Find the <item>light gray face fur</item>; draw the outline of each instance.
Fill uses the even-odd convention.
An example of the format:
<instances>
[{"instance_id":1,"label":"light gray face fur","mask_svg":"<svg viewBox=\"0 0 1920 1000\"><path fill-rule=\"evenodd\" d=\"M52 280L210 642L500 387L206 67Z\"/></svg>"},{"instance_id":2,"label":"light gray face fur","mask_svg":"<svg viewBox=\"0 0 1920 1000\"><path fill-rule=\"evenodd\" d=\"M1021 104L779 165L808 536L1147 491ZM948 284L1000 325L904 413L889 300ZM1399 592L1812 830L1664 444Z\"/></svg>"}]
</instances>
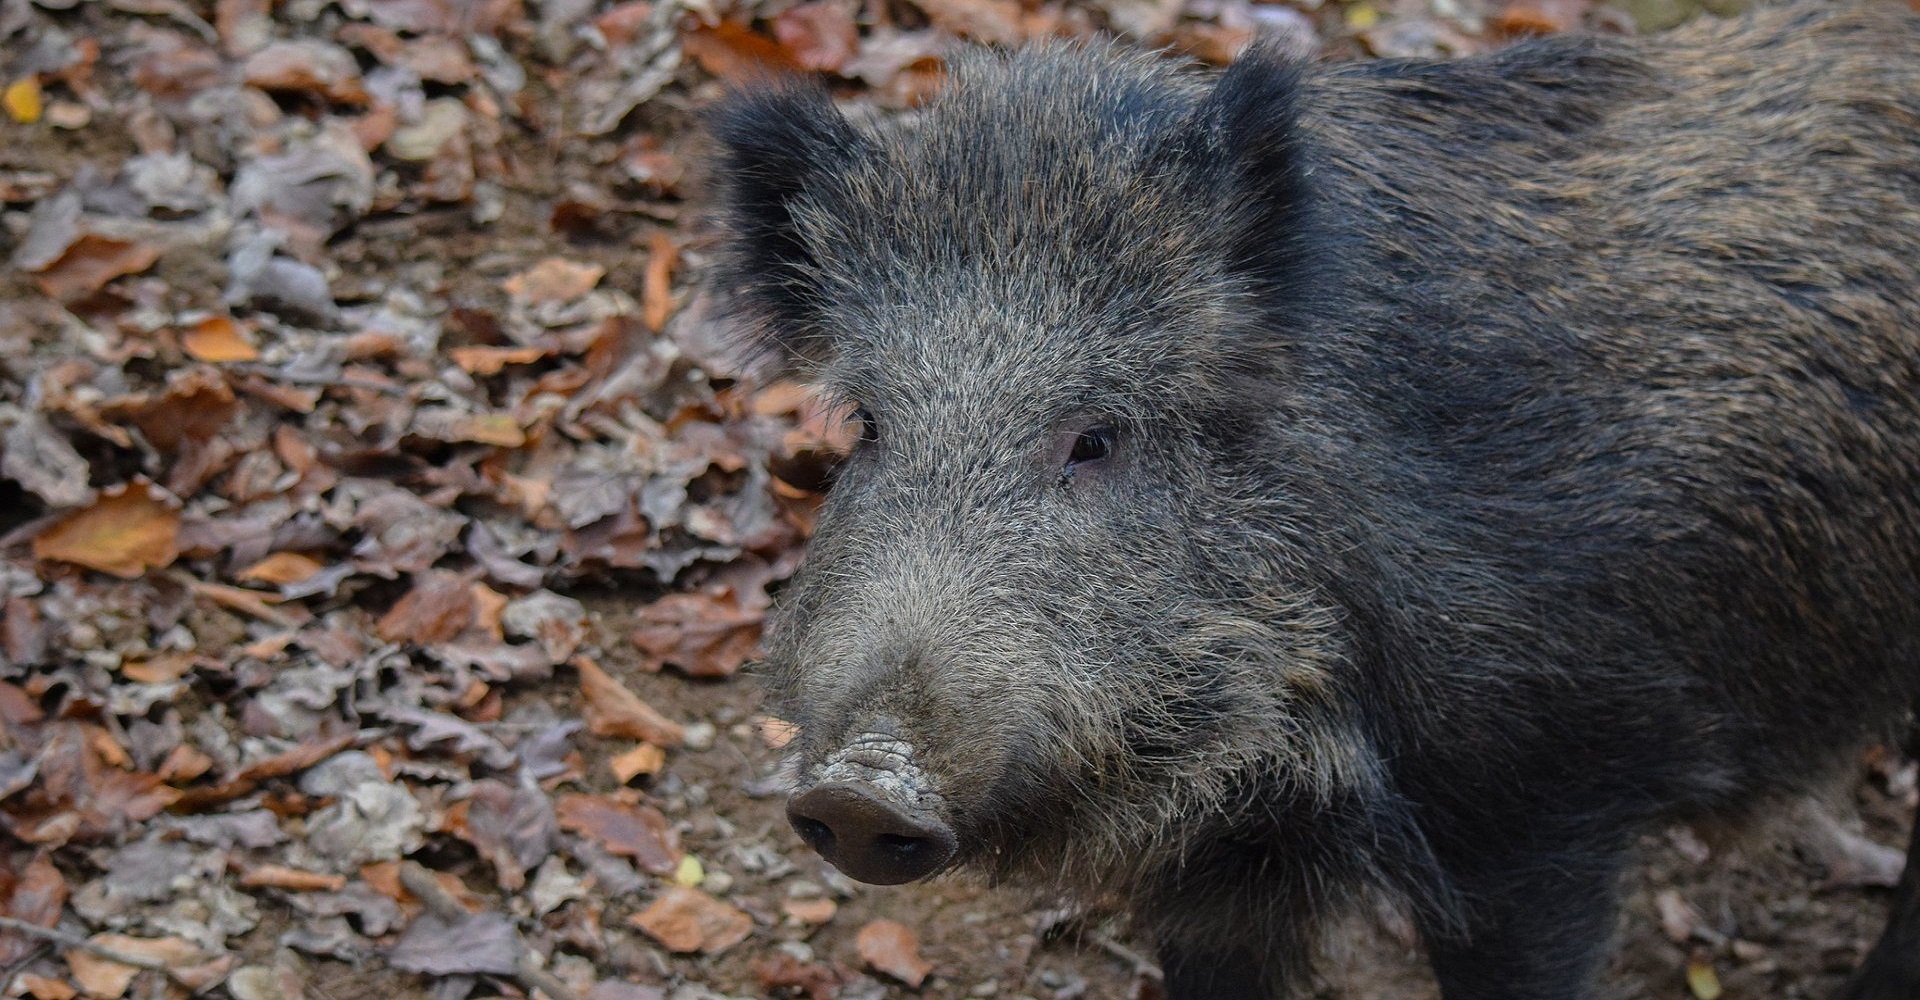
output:
<instances>
[{"instance_id":1,"label":"light gray face fur","mask_svg":"<svg viewBox=\"0 0 1920 1000\"><path fill-rule=\"evenodd\" d=\"M810 262L804 275L817 310L801 359L805 372L834 399L870 412L876 433L847 462L821 516L805 567L784 595L768 637L770 675L801 731L801 783L822 781L850 740L895 738L960 837L963 860L1042 874L1052 883L1125 882L1128 859L1194 828L1193 819L1240 809L1251 777L1282 766L1305 787L1330 788L1356 755L1323 721L1331 618L1287 561L1271 496L1260 496L1227 421L1235 354L1247 291L1229 272L1210 204L1174 169L1170 139L1194 112L1194 85L1159 68L1113 80L1113 63L1091 56L1012 64L984 54L960 65L950 92L911 130L862 134L863 157L796 198L792 213ZM1074 437L1092 428L1112 429L1111 457L1067 469ZM1137 113L1115 117L1110 87L1139 90Z\"/></svg>"}]
</instances>

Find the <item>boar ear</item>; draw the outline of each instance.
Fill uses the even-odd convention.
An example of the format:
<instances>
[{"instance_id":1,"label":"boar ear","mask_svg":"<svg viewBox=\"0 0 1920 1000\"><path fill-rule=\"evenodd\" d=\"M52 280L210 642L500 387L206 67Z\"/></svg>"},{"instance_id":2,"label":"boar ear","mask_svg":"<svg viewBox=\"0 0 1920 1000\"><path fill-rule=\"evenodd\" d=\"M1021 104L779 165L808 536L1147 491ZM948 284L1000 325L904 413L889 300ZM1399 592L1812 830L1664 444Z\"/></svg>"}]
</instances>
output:
<instances>
[{"instance_id":1,"label":"boar ear","mask_svg":"<svg viewBox=\"0 0 1920 1000\"><path fill-rule=\"evenodd\" d=\"M818 311L818 286L813 253L795 221L795 208L828 177L854 167L864 151L866 140L833 106L823 88L797 83L770 83L730 95L708 118L709 129L720 142L721 219L726 239L717 275L741 316L760 339L757 348L777 354L780 367L818 360L823 346Z\"/></svg>"},{"instance_id":2,"label":"boar ear","mask_svg":"<svg viewBox=\"0 0 1920 1000\"><path fill-rule=\"evenodd\" d=\"M1215 199L1213 203L1228 213L1229 252L1241 273L1284 301L1309 283L1304 269L1313 262L1314 233L1308 159L1311 154L1300 124L1305 68L1301 60L1283 53L1276 45L1252 47L1224 73L1200 105L1195 120L1204 143L1204 164L1198 171Z\"/></svg>"}]
</instances>

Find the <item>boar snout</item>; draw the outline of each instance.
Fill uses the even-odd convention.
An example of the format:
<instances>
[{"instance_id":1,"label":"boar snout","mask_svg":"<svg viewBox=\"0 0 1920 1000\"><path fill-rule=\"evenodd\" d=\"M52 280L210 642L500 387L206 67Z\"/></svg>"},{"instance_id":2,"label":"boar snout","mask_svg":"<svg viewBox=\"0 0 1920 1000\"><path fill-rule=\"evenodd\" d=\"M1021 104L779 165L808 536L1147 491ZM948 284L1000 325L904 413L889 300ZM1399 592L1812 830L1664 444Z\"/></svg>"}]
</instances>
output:
<instances>
[{"instance_id":1,"label":"boar snout","mask_svg":"<svg viewBox=\"0 0 1920 1000\"><path fill-rule=\"evenodd\" d=\"M836 867L855 880L875 884L899 884L922 878L945 866L955 853L956 839L948 826L936 817L915 815L883 799L875 789L850 782L817 786L790 799L788 819L805 841Z\"/></svg>"},{"instance_id":2,"label":"boar snout","mask_svg":"<svg viewBox=\"0 0 1920 1000\"><path fill-rule=\"evenodd\" d=\"M893 736L869 732L829 757L814 782L797 790L788 802L788 819L800 836L829 862L853 879L874 884L899 884L923 878L947 866L957 852L957 838L941 814L942 800L912 760L912 746Z\"/></svg>"}]
</instances>

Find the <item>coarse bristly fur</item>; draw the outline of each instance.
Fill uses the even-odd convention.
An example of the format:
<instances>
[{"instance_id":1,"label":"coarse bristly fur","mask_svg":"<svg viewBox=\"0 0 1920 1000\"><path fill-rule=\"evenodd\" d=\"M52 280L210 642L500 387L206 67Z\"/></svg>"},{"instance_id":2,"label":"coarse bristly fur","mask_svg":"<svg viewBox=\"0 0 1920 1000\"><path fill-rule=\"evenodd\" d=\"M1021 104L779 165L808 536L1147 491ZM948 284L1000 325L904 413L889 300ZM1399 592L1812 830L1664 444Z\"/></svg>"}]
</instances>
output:
<instances>
[{"instance_id":1,"label":"coarse bristly fur","mask_svg":"<svg viewBox=\"0 0 1920 1000\"><path fill-rule=\"evenodd\" d=\"M1639 832L1671 818L1730 814L1830 775L1863 741L1896 733L1920 688L1920 22L1896 5L1789 7L1645 40L1551 37L1470 59L1301 66L1256 51L1216 79L1098 43L966 54L942 95L910 122L851 124L817 90L778 86L739 94L717 114L730 240L721 278L774 356L868 418L769 634L770 673L796 723L802 776L850 739L879 729L910 743L971 868L1084 898L1121 894L1162 949L1172 999L1282 996L1306 982L1300 959L1317 921L1376 891L1408 904L1448 999L1590 997L1613 924L1615 883ZM1920 997L1920 917L1905 919L1852 988L1857 997ZM1095 426L1111 434L1111 456L1074 465L1067 448Z\"/></svg>"}]
</instances>

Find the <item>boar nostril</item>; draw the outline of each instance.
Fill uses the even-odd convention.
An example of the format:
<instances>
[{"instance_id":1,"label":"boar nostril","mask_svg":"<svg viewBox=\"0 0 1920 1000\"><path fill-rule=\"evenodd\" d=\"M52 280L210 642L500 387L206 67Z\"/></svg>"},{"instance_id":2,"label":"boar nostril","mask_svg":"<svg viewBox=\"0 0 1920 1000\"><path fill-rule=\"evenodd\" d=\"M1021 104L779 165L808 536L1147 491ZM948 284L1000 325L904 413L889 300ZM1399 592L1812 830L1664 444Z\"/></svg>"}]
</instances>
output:
<instances>
[{"instance_id":1,"label":"boar nostril","mask_svg":"<svg viewBox=\"0 0 1920 1000\"><path fill-rule=\"evenodd\" d=\"M927 876L947 864L958 845L952 831L939 818L897 807L866 786L845 781L818 786L796 795L788 804L789 819L798 834L828 861L854 879L876 884L898 884Z\"/></svg>"},{"instance_id":2,"label":"boar nostril","mask_svg":"<svg viewBox=\"0 0 1920 1000\"><path fill-rule=\"evenodd\" d=\"M789 817L791 824L803 839L817 851L824 853L832 848L834 840L833 830L824 823L807 817L794 815Z\"/></svg>"}]
</instances>

